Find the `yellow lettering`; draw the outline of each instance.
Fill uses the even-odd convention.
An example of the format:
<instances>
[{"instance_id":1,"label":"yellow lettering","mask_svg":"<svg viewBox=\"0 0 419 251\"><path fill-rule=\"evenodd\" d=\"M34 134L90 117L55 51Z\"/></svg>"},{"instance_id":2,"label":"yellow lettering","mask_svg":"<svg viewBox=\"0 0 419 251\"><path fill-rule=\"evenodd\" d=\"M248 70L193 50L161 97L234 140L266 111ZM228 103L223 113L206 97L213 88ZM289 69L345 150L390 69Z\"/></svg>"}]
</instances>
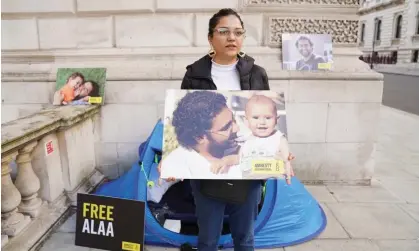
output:
<instances>
[{"instance_id":1,"label":"yellow lettering","mask_svg":"<svg viewBox=\"0 0 419 251\"><path fill-rule=\"evenodd\" d=\"M103 220L107 220L106 219L104 215L106 211L105 208L106 210L106 205L100 205L99 208L99 219Z\"/></svg>"},{"instance_id":2,"label":"yellow lettering","mask_svg":"<svg viewBox=\"0 0 419 251\"><path fill-rule=\"evenodd\" d=\"M90 203L83 203L83 217L86 217L86 214L88 210L88 205L89 207Z\"/></svg>"},{"instance_id":3,"label":"yellow lettering","mask_svg":"<svg viewBox=\"0 0 419 251\"><path fill-rule=\"evenodd\" d=\"M96 218L97 220L98 216L98 205L95 204L91 204L91 218Z\"/></svg>"},{"instance_id":4,"label":"yellow lettering","mask_svg":"<svg viewBox=\"0 0 419 251\"><path fill-rule=\"evenodd\" d=\"M112 206L107 206L107 215L106 217L108 221L113 221L113 218L111 217L113 213L113 211L111 211L115 208Z\"/></svg>"}]
</instances>

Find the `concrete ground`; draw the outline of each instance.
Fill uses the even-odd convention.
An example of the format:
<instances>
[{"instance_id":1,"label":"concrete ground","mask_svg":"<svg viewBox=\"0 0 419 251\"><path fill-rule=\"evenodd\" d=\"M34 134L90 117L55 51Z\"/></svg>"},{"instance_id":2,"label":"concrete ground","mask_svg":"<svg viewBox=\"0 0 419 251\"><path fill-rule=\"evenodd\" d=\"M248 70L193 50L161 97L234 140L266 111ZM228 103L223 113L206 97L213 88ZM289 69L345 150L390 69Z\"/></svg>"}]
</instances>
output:
<instances>
[{"instance_id":1,"label":"concrete ground","mask_svg":"<svg viewBox=\"0 0 419 251\"><path fill-rule=\"evenodd\" d=\"M419 115L419 68L417 76L409 75L404 75L393 73L384 73L383 101L381 102L385 105L411 113Z\"/></svg>"},{"instance_id":2,"label":"concrete ground","mask_svg":"<svg viewBox=\"0 0 419 251\"><path fill-rule=\"evenodd\" d=\"M419 251L419 245L419 116L403 112L383 105L380 119L379 138L377 148L375 176L371 187L347 186L306 186L324 208L328 221L327 228L318 238L300 245L272 250L301 251ZM40 251L63 251L68 250L80 251L95 250L87 248L74 246L74 239L75 217L73 216L56 232L45 243ZM145 248L150 251L171 250L177 250L149 246Z\"/></svg>"}]
</instances>

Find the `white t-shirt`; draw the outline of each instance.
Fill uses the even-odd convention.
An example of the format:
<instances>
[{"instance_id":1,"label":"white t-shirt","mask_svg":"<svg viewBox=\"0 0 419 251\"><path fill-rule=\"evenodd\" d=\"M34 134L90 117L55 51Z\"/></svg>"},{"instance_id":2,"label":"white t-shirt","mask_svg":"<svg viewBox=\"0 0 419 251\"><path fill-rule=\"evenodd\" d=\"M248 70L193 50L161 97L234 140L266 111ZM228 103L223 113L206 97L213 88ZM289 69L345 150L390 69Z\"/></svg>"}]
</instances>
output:
<instances>
[{"instance_id":1,"label":"white t-shirt","mask_svg":"<svg viewBox=\"0 0 419 251\"><path fill-rule=\"evenodd\" d=\"M217 90L241 90L239 73L238 72L236 68L237 63L238 61L230 65L222 65L218 64L213 61L212 60L212 64L211 75L214 82L217 87Z\"/></svg>"},{"instance_id":2,"label":"white t-shirt","mask_svg":"<svg viewBox=\"0 0 419 251\"><path fill-rule=\"evenodd\" d=\"M283 135L281 131L277 130L274 134L268 137L260 138L252 135L244 142L240 152L240 157L241 167L244 171L250 169L251 167L250 161L253 159L275 159L275 155L280 151L281 138Z\"/></svg>"},{"instance_id":3,"label":"white t-shirt","mask_svg":"<svg viewBox=\"0 0 419 251\"><path fill-rule=\"evenodd\" d=\"M174 150L163 160L161 168L161 178L165 179L171 177L178 179L242 179L242 173L239 166L240 165L232 166L229 168L227 173L214 174L210 169L211 163L204 157L197 152L193 150L189 150L181 146L180 146Z\"/></svg>"}]
</instances>

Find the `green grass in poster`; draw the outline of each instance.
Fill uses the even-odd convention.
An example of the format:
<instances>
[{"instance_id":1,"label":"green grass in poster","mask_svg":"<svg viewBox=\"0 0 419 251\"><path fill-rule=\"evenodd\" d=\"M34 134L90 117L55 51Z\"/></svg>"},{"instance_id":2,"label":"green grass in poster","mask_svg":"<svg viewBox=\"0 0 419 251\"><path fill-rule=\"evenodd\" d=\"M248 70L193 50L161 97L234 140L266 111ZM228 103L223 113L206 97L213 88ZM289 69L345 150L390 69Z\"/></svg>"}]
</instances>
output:
<instances>
[{"instance_id":1,"label":"green grass in poster","mask_svg":"<svg viewBox=\"0 0 419 251\"><path fill-rule=\"evenodd\" d=\"M95 81L99 86L99 94L101 98L102 96L102 103L104 102L104 98L106 79L106 68L60 68L57 72L56 86L56 90L59 90L65 85L68 78L72 73L77 72L81 73L84 76L85 82L90 81Z\"/></svg>"}]
</instances>

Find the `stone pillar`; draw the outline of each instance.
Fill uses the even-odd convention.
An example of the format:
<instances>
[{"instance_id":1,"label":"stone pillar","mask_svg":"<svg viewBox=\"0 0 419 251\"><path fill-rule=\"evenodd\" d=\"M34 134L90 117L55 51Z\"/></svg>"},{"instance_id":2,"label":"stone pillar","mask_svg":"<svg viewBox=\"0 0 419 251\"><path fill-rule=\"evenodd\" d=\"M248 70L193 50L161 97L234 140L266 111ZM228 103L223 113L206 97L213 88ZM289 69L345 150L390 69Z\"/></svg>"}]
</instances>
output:
<instances>
[{"instance_id":1,"label":"stone pillar","mask_svg":"<svg viewBox=\"0 0 419 251\"><path fill-rule=\"evenodd\" d=\"M58 146L58 141L57 136L55 132L45 136L37 142L38 144L33 151L32 156L32 166L35 173L40 180L41 186L38 192L38 195L41 200L49 202L53 202L54 201L61 196L64 191L64 183L62 178L57 178L63 176L62 168L57 167L61 167L60 156L60 150ZM46 144L51 144L52 152L46 154Z\"/></svg>"},{"instance_id":2,"label":"stone pillar","mask_svg":"<svg viewBox=\"0 0 419 251\"><path fill-rule=\"evenodd\" d=\"M25 148L20 149L16 161L18 165L18 172L15 184L17 188L20 192L22 196L22 201L19 206L19 210L23 213L27 214L34 218L38 215L40 207L42 203L41 199L38 196L38 191L40 188L40 183L39 179L34 172L32 166L31 162L32 158L32 152L38 142L33 142L23 147Z\"/></svg>"},{"instance_id":3,"label":"stone pillar","mask_svg":"<svg viewBox=\"0 0 419 251\"><path fill-rule=\"evenodd\" d=\"M77 199L77 193L84 191L82 187L87 185L86 180L89 180L91 174L96 173L95 168L95 161L94 138L93 131L93 124L91 119L88 119L80 123L73 125L72 127L64 128L57 133L58 142L60 151L60 157L63 175L64 188L70 200L75 207Z\"/></svg>"},{"instance_id":4,"label":"stone pillar","mask_svg":"<svg viewBox=\"0 0 419 251\"><path fill-rule=\"evenodd\" d=\"M1 203L2 225L2 246L6 244L8 237L6 236L16 236L31 222L29 217L17 212L17 208L21 201L21 195L15 185L14 185L10 175L11 170L9 166L10 162L14 159L17 153L6 155L7 156L2 156L2 161L1 172L2 176L1 181Z\"/></svg>"},{"instance_id":5,"label":"stone pillar","mask_svg":"<svg viewBox=\"0 0 419 251\"><path fill-rule=\"evenodd\" d=\"M1 247L4 247L8 242L8 236L7 235L3 235L2 233L1 238Z\"/></svg>"}]
</instances>

